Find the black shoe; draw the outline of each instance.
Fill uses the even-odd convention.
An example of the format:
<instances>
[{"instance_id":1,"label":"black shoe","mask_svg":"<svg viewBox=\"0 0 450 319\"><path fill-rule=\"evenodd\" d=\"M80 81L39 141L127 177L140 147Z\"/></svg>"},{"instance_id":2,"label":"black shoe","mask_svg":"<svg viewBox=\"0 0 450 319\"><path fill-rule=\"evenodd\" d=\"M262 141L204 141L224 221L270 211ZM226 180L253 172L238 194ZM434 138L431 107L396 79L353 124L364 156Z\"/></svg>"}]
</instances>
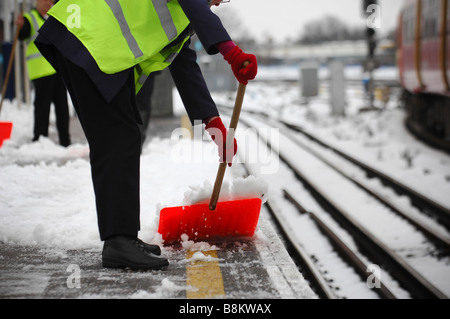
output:
<instances>
[{"instance_id":1,"label":"black shoe","mask_svg":"<svg viewBox=\"0 0 450 319\"><path fill-rule=\"evenodd\" d=\"M161 250L159 246L157 245L148 244L142 241L141 239L137 238L138 245L143 247L144 251L145 249L146 251L159 256L160 254L161 256Z\"/></svg>"},{"instance_id":2,"label":"black shoe","mask_svg":"<svg viewBox=\"0 0 450 319\"><path fill-rule=\"evenodd\" d=\"M144 248L137 239L125 236L114 236L114 237L107 239L104 243L102 255L102 266L108 268L129 268L133 270L153 270L160 269L169 265L168 260L165 258L158 256L147 251Z\"/></svg>"}]
</instances>

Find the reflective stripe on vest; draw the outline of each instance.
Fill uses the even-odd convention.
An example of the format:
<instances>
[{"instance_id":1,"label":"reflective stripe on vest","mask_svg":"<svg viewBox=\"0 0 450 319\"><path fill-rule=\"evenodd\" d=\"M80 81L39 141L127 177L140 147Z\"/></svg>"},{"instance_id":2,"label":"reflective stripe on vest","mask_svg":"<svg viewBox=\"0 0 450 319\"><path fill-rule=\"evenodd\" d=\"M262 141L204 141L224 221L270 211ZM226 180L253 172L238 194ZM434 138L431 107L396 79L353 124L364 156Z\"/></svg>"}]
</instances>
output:
<instances>
[{"instance_id":1,"label":"reflective stripe on vest","mask_svg":"<svg viewBox=\"0 0 450 319\"><path fill-rule=\"evenodd\" d=\"M37 48L34 42L38 34L38 30L43 23L42 18L40 17L38 12L35 9L30 12L25 14L24 16L29 22L31 26L30 35L26 42L27 44L26 55L27 69L29 77L32 80L55 74L56 72L47 60L45 59Z\"/></svg>"},{"instance_id":2,"label":"reflective stripe on vest","mask_svg":"<svg viewBox=\"0 0 450 319\"><path fill-rule=\"evenodd\" d=\"M135 59L137 59L143 55L143 53L139 47L135 39L131 33L131 31L123 13L122 8L118 0L105 0L108 5L111 9L114 15L120 26L123 35L126 40L131 51L133 52Z\"/></svg>"},{"instance_id":3,"label":"reflective stripe on vest","mask_svg":"<svg viewBox=\"0 0 450 319\"><path fill-rule=\"evenodd\" d=\"M29 16L30 16L33 27L35 31L30 37L27 42L28 45L36 39L38 34L37 31L40 28L37 20L34 14L30 14ZM42 54L39 52L32 54L26 56L26 60L30 60L40 58L42 57L43 58Z\"/></svg>"},{"instance_id":4,"label":"reflective stripe on vest","mask_svg":"<svg viewBox=\"0 0 450 319\"><path fill-rule=\"evenodd\" d=\"M37 31L40 28L37 20L34 14L30 13L32 14L29 15L32 21L31 21L35 32L31 35L27 42L28 44L36 39L38 34Z\"/></svg>"},{"instance_id":5,"label":"reflective stripe on vest","mask_svg":"<svg viewBox=\"0 0 450 319\"><path fill-rule=\"evenodd\" d=\"M44 56L40 53L37 53L29 55L26 57L26 60L31 60L43 57Z\"/></svg>"},{"instance_id":6,"label":"reflective stripe on vest","mask_svg":"<svg viewBox=\"0 0 450 319\"><path fill-rule=\"evenodd\" d=\"M167 38L171 41L178 35L177 30L172 18L171 14L167 6L167 0L152 0L152 2L160 20L162 26L166 34Z\"/></svg>"},{"instance_id":7,"label":"reflective stripe on vest","mask_svg":"<svg viewBox=\"0 0 450 319\"><path fill-rule=\"evenodd\" d=\"M136 59L144 55L139 47L135 39L131 33L129 26L126 20L121 6L118 0L105 0L108 5L111 9L114 15L120 26L123 35L127 42L130 49L133 53ZM176 27L174 23L170 12L167 5L168 0L151 0L157 13L163 29L166 34L167 38L171 41L177 37L178 33Z\"/></svg>"},{"instance_id":8,"label":"reflective stripe on vest","mask_svg":"<svg viewBox=\"0 0 450 319\"><path fill-rule=\"evenodd\" d=\"M170 63L174 56L168 59L168 54L175 50L167 50L167 46L172 42L177 42L178 38L189 25L189 21L177 0L61 0L47 13L64 25L74 36L78 38L94 59L102 72L109 74L117 73L142 63L142 68L147 74L148 66L154 62L158 63L158 68L167 66L166 60ZM79 23L72 23L75 19ZM71 8L77 8L74 12Z\"/></svg>"},{"instance_id":9,"label":"reflective stripe on vest","mask_svg":"<svg viewBox=\"0 0 450 319\"><path fill-rule=\"evenodd\" d=\"M138 75L137 78L137 82L141 85L143 85L148 77L146 74L144 74L142 69L140 65L136 65L135 69Z\"/></svg>"},{"instance_id":10,"label":"reflective stripe on vest","mask_svg":"<svg viewBox=\"0 0 450 319\"><path fill-rule=\"evenodd\" d=\"M144 85L144 84L148 77L149 76L145 74L144 71L140 65L139 64L135 66L135 68L138 74L138 78L137 81L140 85ZM170 64L174 61L179 52L173 52L169 54L169 55L165 60L164 62Z\"/></svg>"}]
</instances>

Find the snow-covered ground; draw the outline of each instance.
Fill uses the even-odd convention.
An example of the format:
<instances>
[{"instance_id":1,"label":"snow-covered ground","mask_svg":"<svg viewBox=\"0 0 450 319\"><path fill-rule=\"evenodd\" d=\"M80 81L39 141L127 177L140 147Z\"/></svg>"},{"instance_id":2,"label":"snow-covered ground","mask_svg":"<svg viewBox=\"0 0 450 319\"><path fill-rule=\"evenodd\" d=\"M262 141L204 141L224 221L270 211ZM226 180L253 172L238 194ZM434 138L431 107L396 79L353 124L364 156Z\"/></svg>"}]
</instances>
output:
<instances>
[{"instance_id":1,"label":"snow-covered ground","mask_svg":"<svg viewBox=\"0 0 450 319\"><path fill-rule=\"evenodd\" d=\"M100 247L96 221L95 203L88 159L89 149L86 144L74 144L66 148L59 146L54 139L40 137L39 141L31 143L32 107L24 105L20 110L13 104L5 102L2 117L3 121L12 121L14 125L11 139L5 141L0 151L0 240L5 243L13 243L29 245L57 246L67 248L79 248ZM175 129L172 139L155 138L144 148L141 160L141 237L148 241L159 240L156 236L159 210L165 206L178 206L182 204L189 204L208 198L217 172L218 158L215 144L209 141L182 139ZM226 175L221 196L231 197L235 194L265 193L267 185L253 178L246 179L234 178L231 173Z\"/></svg>"},{"instance_id":2,"label":"snow-covered ground","mask_svg":"<svg viewBox=\"0 0 450 319\"><path fill-rule=\"evenodd\" d=\"M244 110L258 111L267 114L273 119L280 119L299 126L321 139L382 171L394 177L450 209L450 155L426 145L408 132L404 125L405 114L400 105L399 99L400 89L391 89L390 98L386 105L379 100L375 100L375 104L382 112L360 112L361 109L367 106L362 85L347 85L345 117L333 116L326 81L320 83L319 96L310 98L308 105L301 96L301 89L298 83L288 84L276 81L282 78L294 79L299 77L299 68L294 66L284 66L278 69L273 67L265 68L261 71L261 77L270 83L253 83L248 86ZM374 78L394 82L397 78L397 69L386 67L375 71ZM355 80L363 78L362 69L356 65L345 68L345 78ZM216 100L220 103L230 105L230 101L234 98L234 94L216 94ZM319 77L325 79L329 70L322 68Z\"/></svg>"},{"instance_id":3,"label":"snow-covered ground","mask_svg":"<svg viewBox=\"0 0 450 319\"><path fill-rule=\"evenodd\" d=\"M96 220L95 205L88 160L89 148L84 142L74 144L67 148L60 147L53 138L41 138L38 142L30 143L33 124L32 105L23 105L18 109L15 103L5 101L0 117L0 121L11 121L15 124L11 138L5 141L0 150L0 243L10 243L48 247L101 249ZM326 85L321 85L319 97L310 99L308 106L303 103L299 83L269 82L281 78L293 79L299 73L297 68L283 67L279 68L261 68L260 74L266 81L249 83L243 109L262 111L274 118L281 118L299 125L324 139L404 181L411 186L423 192L445 206L450 208L450 156L427 146L410 135L403 126L403 110L398 108L398 99L394 94L382 112L358 113L365 104L361 86L348 86L346 92L347 104L345 117L336 117L331 115ZM208 140L180 138L182 130L175 130L170 138L153 138L146 146L141 157L141 229L140 236L143 240L161 243L157 233L158 211L165 206L174 206L204 197L213 184L217 169L217 157L215 144ZM270 186L265 183L264 173L256 179L243 180L238 178L242 172L239 165L234 165L226 174L224 188L229 193L241 193L244 189L270 197ZM218 103L228 104L234 99L235 93L218 93L213 95ZM354 80L363 74L352 68L345 71ZM384 70L382 77L395 78L395 70ZM277 171L270 170L270 179L276 176Z\"/></svg>"}]
</instances>

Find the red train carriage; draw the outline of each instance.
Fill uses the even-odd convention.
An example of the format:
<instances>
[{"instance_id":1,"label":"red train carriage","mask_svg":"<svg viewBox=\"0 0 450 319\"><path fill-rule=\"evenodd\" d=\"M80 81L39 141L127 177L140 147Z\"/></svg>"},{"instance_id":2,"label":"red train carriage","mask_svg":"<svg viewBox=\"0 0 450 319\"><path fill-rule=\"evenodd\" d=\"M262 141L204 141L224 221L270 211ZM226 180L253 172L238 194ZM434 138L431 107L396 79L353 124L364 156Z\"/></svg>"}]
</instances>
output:
<instances>
[{"instance_id":1,"label":"red train carriage","mask_svg":"<svg viewBox=\"0 0 450 319\"><path fill-rule=\"evenodd\" d=\"M404 89L404 100L408 115L407 125L410 130L435 145L450 151L450 0L406 0L399 18L398 33L398 61L401 83Z\"/></svg>"}]
</instances>

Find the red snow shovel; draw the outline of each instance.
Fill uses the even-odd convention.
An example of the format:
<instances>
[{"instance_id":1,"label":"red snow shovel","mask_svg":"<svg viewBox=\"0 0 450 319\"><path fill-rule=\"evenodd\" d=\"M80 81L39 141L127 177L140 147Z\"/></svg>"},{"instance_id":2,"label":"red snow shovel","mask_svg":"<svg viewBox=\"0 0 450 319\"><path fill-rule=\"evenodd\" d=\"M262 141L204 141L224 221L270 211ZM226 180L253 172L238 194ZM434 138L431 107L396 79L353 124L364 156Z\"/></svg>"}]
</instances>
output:
<instances>
[{"instance_id":1,"label":"red snow shovel","mask_svg":"<svg viewBox=\"0 0 450 319\"><path fill-rule=\"evenodd\" d=\"M227 165L227 162L221 162L217 174L211 198L209 203L197 204L188 206L170 207L162 209L160 213L159 226L158 231L166 243L170 243L180 241L181 235L186 234L190 240L199 241L220 239L224 239L232 237L253 237L258 221L262 202L260 198L241 199L232 201L218 202L219 195ZM227 141L233 141L242 106L246 85L239 84L236 100L230 124L229 134L227 134Z\"/></svg>"},{"instance_id":2,"label":"red snow shovel","mask_svg":"<svg viewBox=\"0 0 450 319\"><path fill-rule=\"evenodd\" d=\"M12 130L12 127L13 123L11 122L0 122L0 148L3 144L3 141L10 138Z\"/></svg>"},{"instance_id":3,"label":"red snow shovel","mask_svg":"<svg viewBox=\"0 0 450 319\"><path fill-rule=\"evenodd\" d=\"M1 111L8 84L12 65L14 59L15 51L18 39L20 28L17 28L15 34L14 40L10 54L9 63L8 61L7 71L5 75L5 79L2 90L1 94L0 109L0 113ZM0 148L2 145L4 140L9 139L11 135L13 124L12 122L0 122Z\"/></svg>"}]
</instances>

